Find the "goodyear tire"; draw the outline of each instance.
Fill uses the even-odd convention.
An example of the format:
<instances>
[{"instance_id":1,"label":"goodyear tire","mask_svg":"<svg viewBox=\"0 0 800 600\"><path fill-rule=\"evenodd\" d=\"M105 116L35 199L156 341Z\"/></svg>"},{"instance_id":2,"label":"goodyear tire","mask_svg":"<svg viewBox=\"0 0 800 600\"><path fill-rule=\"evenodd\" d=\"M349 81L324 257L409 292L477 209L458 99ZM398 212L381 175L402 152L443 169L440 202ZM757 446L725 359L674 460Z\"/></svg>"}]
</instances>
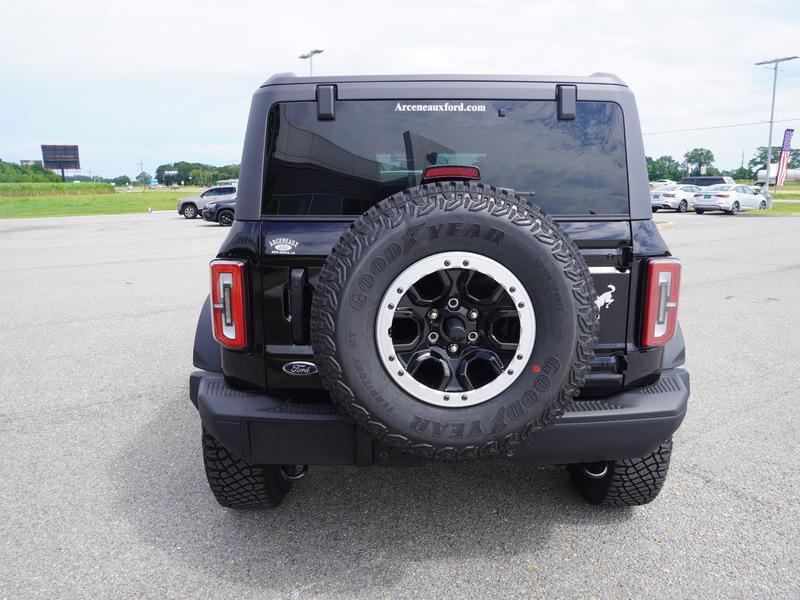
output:
<instances>
[{"instance_id":1,"label":"goodyear tire","mask_svg":"<svg viewBox=\"0 0 800 600\"><path fill-rule=\"evenodd\" d=\"M340 408L382 441L401 450L427 458L463 460L509 453L548 427L573 400L590 368L598 321L595 292L587 266L577 249L561 228L535 206L510 191L480 184L449 181L415 187L387 198L357 219L329 254L316 283L311 316L312 345L323 382Z\"/></svg>"}]
</instances>

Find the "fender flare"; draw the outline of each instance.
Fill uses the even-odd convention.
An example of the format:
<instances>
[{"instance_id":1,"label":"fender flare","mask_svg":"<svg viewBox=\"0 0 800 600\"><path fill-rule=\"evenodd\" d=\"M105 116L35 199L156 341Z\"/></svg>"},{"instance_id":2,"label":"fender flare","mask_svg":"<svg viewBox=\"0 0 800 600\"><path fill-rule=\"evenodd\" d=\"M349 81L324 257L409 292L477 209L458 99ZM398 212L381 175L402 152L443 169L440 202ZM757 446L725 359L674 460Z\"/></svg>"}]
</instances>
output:
<instances>
[{"instance_id":1,"label":"fender flare","mask_svg":"<svg viewBox=\"0 0 800 600\"><path fill-rule=\"evenodd\" d=\"M210 305L210 298L207 296L202 307L198 320L195 334L193 354L193 363L196 368L206 371L217 372L222 373L220 346L213 336Z\"/></svg>"},{"instance_id":2,"label":"fender flare","mask_svg":"<svg viewBox=\"0 0 800 600\"><path fill-rule=\"evenodd\" d=\"M684 364L686 359L686 355L685 344L680 323L678 323L675 334L672 339L668 341L664 348L662 363L662 369L670 369L678 367Z\"/></svg>"}]
</instances>

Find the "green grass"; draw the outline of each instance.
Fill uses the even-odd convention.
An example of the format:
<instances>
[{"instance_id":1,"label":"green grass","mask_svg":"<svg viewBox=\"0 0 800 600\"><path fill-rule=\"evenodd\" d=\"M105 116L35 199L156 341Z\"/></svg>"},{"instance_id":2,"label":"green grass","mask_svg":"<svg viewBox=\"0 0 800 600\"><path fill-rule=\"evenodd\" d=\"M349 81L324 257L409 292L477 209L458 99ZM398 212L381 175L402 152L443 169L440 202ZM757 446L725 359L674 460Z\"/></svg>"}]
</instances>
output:
<instances>
[{"instance_id":1,"label":"green grass","mask_svg":"<svg viewBox=\"0 0 800 600\"><path fill-rule=\"evenodd\" d=\"M786 202L774 201L772 209L753 211L748 211L741 213L742 215L753 216L772 214L800 214L800 202Z\"/></svg>"},{"instance_id":2,"label":"green grass","mask_svg":"<svg viewBox=\"0 0 800 600\"><path fill-rule=\"evenodd\" d=\"M192 195L193 191L181 190L172 191L122 192L106 194L74 195L22 196L0 197L0 218L12 218L111 214L140 213L146 212L149 207L155 210L176 210L177 198Z\"/></svg>"},{"instance_id":3,"label":"green grass","mask_svg":"<svg viewBox=\"0 0 800 600\"><path fill-rule=\"evenodd\" d=\"M0 197L49 196L55 195L62 196L73 195L106 194L114 193L115 189L111 184L82 182L80 183L0 183Z\"/></svg>"}]
</instances>

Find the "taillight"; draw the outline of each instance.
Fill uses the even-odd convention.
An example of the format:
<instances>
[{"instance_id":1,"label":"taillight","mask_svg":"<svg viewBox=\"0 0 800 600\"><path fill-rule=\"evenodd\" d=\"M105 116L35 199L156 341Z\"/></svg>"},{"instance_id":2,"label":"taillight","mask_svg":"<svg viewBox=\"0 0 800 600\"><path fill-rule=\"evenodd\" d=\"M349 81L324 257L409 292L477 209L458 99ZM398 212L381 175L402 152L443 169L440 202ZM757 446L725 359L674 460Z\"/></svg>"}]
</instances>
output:
<instances>
[{"instance_id":1,"label":"taillight","mask_svg":"<svg viewBox=\"0 0 800 600\"><path fill-rule=\"evenodd\" d=\"M245 279L244 272L245 262L236 260L216 260L211 262L211 306L214 337L223 346L230 349L241 349L246 347L247 339L245 301Z\"/></svg>"},{"instance_id":2,"label":"taillight","mask_svg":"<svg viewBox=\"0 0 800 600\"><path fill-rule=\"evenodd\" d=\"M715 197L724 198L728 198L729 196L729 194L714 194Z\"/></svg>"},{"instance_id":3,"label":"taillight","mask_svg":"<svg viewBox=\"0 0 800 600\"><path fill-rule=\"evenodd\" d=\"M694 196L695 198L703 196L703 194L701 193L695 193Z\"/></svg>"},{"instance_id":4,"label":"taillight","mask_svg":"<svg viewBox=\"0 0 800 600\"><path fill-rule=\"evenodd\" d=\"M674 198L675 196L675 194L668 193L664 193L663 196L665 197Z\"/></svg>"},{"instance_id":5,"label":"taillight","mask_svg":"<svg viewBox=\"0 0 800 600\"><path fill-rule=\"evenodd\" d=\"M430 166L425 169L423 173L423 180L450 179L467 179L480 180L480 172L478 167L472 166L446 165L438 165L436 166Z\"/></svg>"},{"instance_id":6,"label":"taillight","mask_svg":"<svg viewBox=\"0 0 800 600\"><path fill-rule=\"evenodd\" d=\"M644 314L641 341L641 347L653 347L663 345L672 338L676 330L681 269L680 260L673 258L654 258L647 261L646 288Z\"/></svg>"}]
</instances>

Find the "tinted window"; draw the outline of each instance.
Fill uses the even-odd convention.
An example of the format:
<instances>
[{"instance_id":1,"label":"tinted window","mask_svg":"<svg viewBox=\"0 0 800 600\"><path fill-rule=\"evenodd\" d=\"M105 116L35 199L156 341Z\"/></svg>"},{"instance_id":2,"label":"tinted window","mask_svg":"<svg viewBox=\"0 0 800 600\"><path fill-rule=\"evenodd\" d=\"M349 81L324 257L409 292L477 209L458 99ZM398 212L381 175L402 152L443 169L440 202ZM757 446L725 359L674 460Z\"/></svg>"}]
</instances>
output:
<instances>
[{"instance_id":1,"label":"tinted window","mask_svg":"<svg viewBox=\"0 0 800 600\"><path fill-rule=\"evenodd\" d=\"M463 103L464 107L483 107L469 111L436 110L444 101L414 101L414 105L428 108L402 111L407 102L385 101L344 101L336 103L336 118L332 121L318 121L314 102L283 103L272 108L269 119L267 180L264 197L264 213L283 215L359 215L384 197L420 183L425 167L444 164L474 165L480 168L482 182L514 189L521 192L536 191L534 202L551 214L628 214L627 175L622 111L617 104L602 102L578 102L576 121L557 121L555 101L473 101ZM452 107L462 102L449 102Z\"/></svg>"}]
</instances>

